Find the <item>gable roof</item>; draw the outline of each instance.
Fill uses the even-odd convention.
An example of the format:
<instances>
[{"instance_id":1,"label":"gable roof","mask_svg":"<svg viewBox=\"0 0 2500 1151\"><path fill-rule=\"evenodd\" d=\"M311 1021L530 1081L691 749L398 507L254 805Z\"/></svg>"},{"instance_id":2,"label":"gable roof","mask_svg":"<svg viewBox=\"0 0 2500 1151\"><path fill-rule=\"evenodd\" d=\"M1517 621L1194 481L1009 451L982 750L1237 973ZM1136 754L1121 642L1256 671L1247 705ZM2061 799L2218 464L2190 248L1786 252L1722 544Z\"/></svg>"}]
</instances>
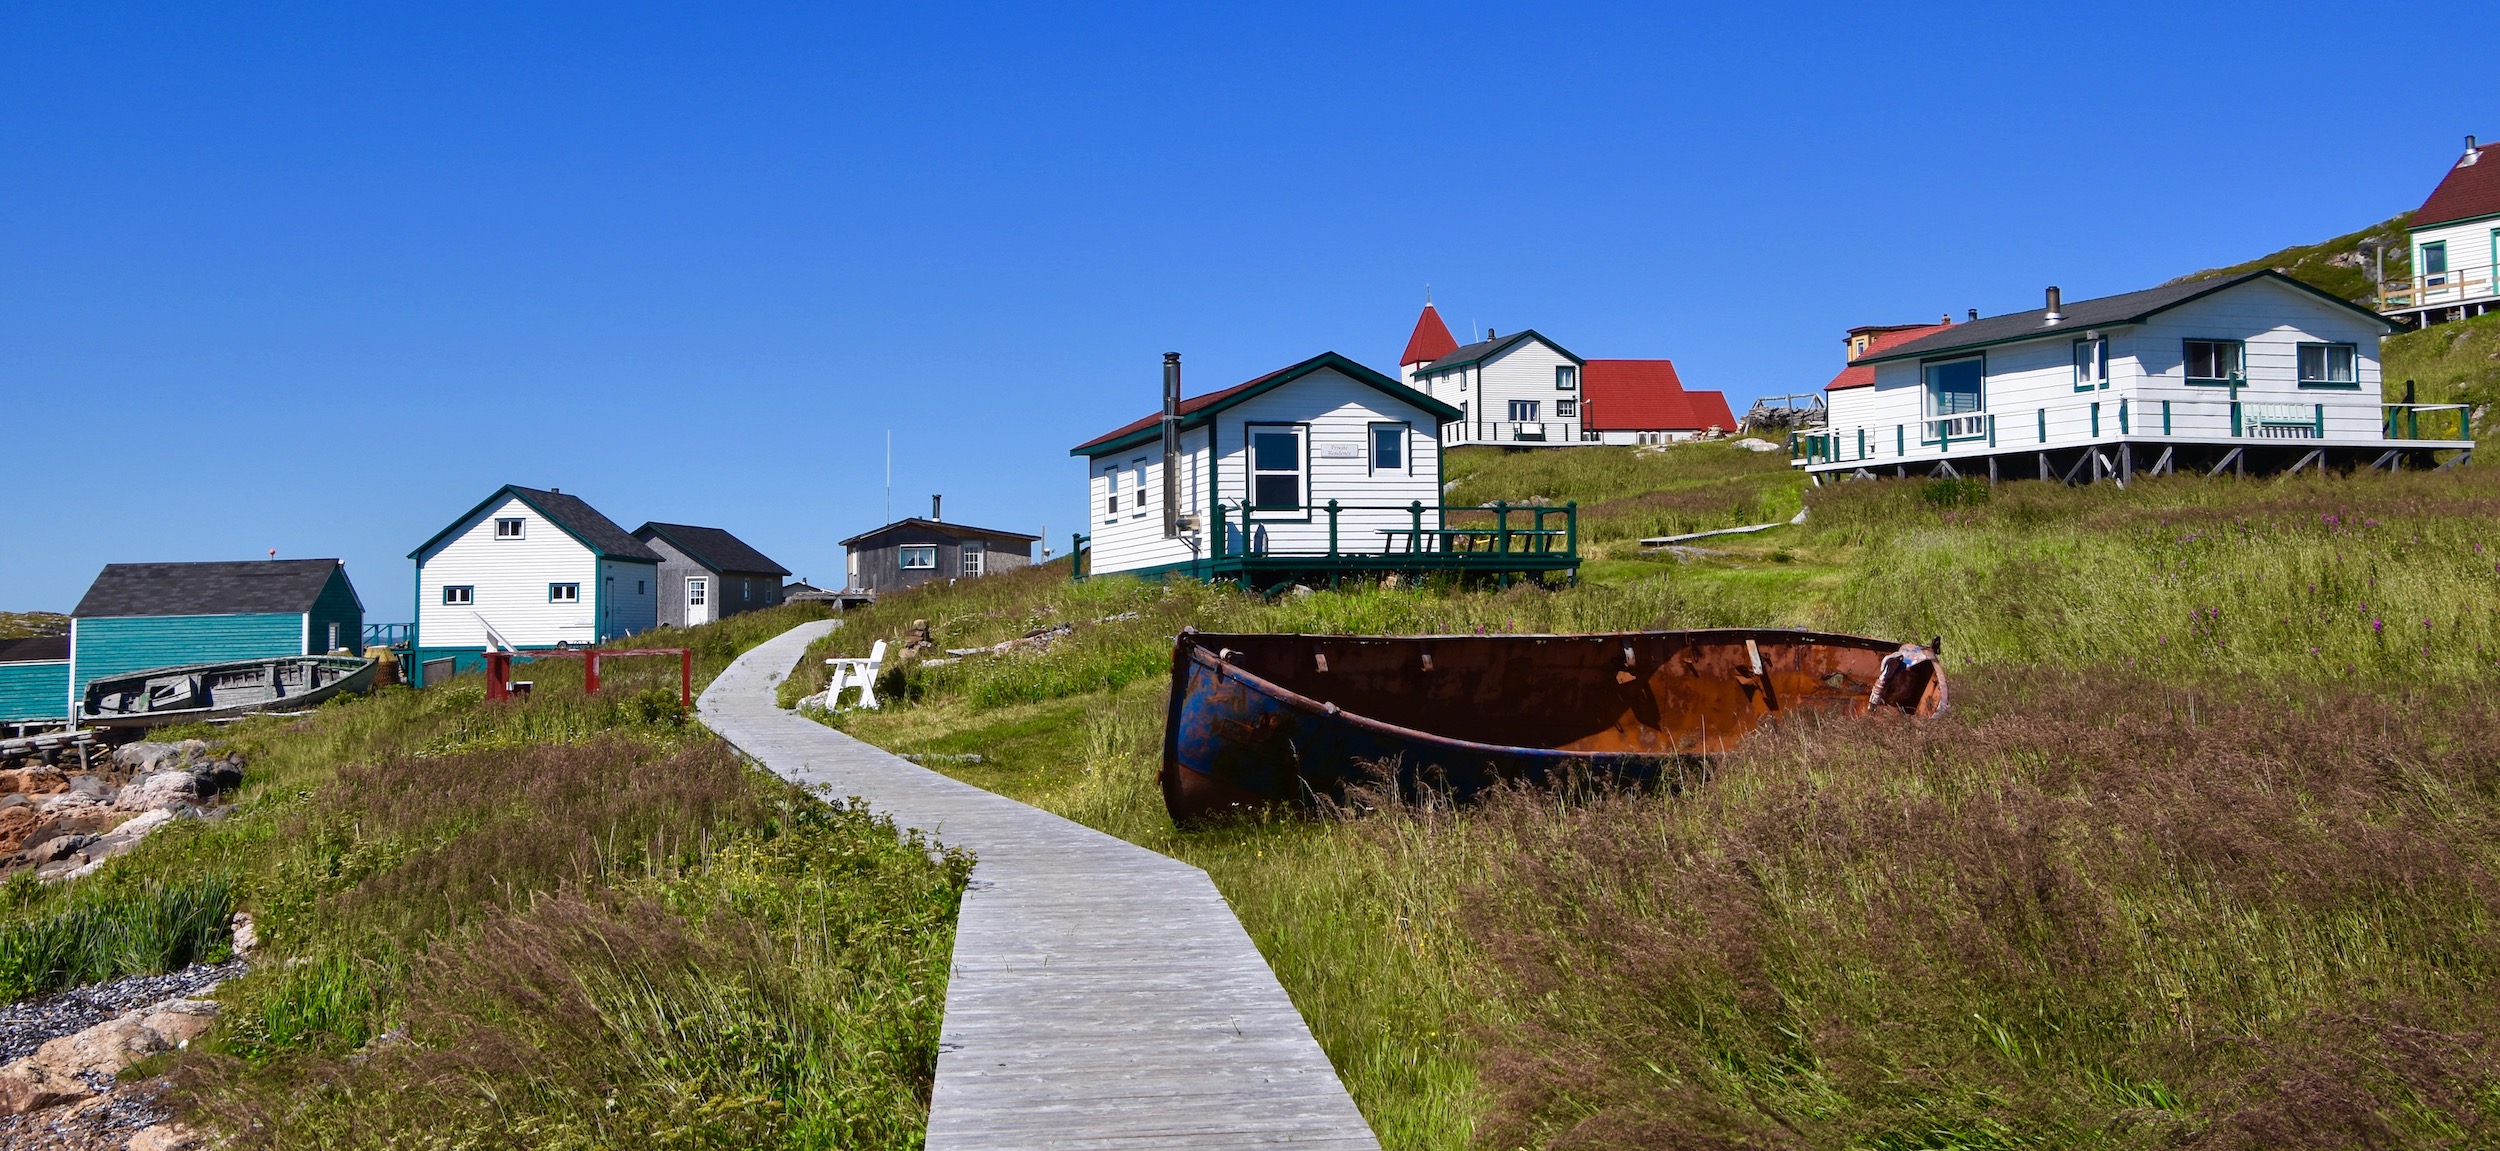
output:
<instances>
[{"instance_id":1,"label":"gable roof","mask_svg":"<svg viewBox=\"0 0 2500 1151\"><path fill-rule=\"evenodd\" d=\"M1716 391L1686 392L1671 360L1589 359L1584 363L1582 427L1598 431L1698 430L1715 424L1723 428L1735 427L1723 394Z\"/></svg>"},{"instance_id":2,"label":"gable roof","mask_svg":"<svg viewBox=\"0 0 2500 1151\"><path fill-rule=\"evenodd\" d=\"M1541 342L1575 363L1585 365L1586 361L1533 329L1524 329L1508 337L1490 338L1456 348L1418 370L1423 373L1446 371L1473 365L1499 356L1529 340Z\"/></svg>"},{"instance_id":3,"label":"gable roof","mask_svg":"<svg viewBox=\"0 0 2500 1151\"><path fill-rule=\"evenodd\" d=\"M2500 157L2487 156L2488 148L2477 148L2466 151L2449 170L2411 220L2409 227L2416 231L2432 226L2500 214Z\"/></svg>"},{"instance_id":4,"label":"gable roof","mask_svg":"<svg viewBox=\"0 0 2500 1151\"><path fill-rule=\"evenodd\" d=\"M1456 351L1458 344L1432 304L1427 301L1398 364L1402 367L1431 362Z\"/></svg>"},{"instance_id":5,"label":"gable roof","mask_svg":"<svg viewBox=\"0 0 2500 1151\"><path fill-rule=\"evenodd\" d=\"M966 524L915 517L908 517L864 532L839 542L838 546L849 548L879 536L905 529L946 534L951 536L1020 541L1028 545L1041 539L1038 535L978 527Z\"/></svg>"},{"instance_id":6,"label":"gable roof","mask_svg":"<svg viewBox=\"0 0 2500 1151\"><path fill-rule=\"evenodd\" d=\"M2233 276L2170 284L2132 293L2068 303L2063 307L2063 319L2054 326L2047 324L2045 308L1969 321L1859 358L1858 365L1924 357L2067 334L2078 336L2090 328L2136 323L2194 300L2269 279L2368 320L2389 331L2396 325L2376 313L2269 268Z\"/></svg>"},{"instance_id":7,"label":"gable roof","mask_svg":"<svg viewBox=\"0 0 2500 1151\"><path fill-rule=\"evenodd\" d=\"M598 557L656 564L662 558L641 541L577 497L554 490L539 490L506 484L409 554L409 558L418 559L491 508L515 497L580 542Z\"/></svg>"},{"instance_id":8,"label":"gable roof","mask_svg":"<svg viewBox=\"0 0 2500 1151\"><path fill-rule=\"evenodd\" d=\"M663 539L698 564L715 572L732 572L786 576L790 572L725 530L716 528L655 522L646 523L632 533L637 540L648 541L655 537Z\"/></svg>"},{"instance_id":9,"label":"gable roof","mask_svg":"<svg viewBox=\"0 0 2500 1151\"><path fill-rule=\"evenodd\" d=\"M344 570L337 559L319 559L107 564L71 614L75 618L256 614L299 614L310 610L333 574Z\"/></svg>"},{"instance_id":10,"label":"gable roof","mask_svg":"<svg viewBox=\"0 0 2500 1151\"><path fill-rule=\"evenodd\" d=\"M70 637L66 635L39 636L0 640L0 663L19 663L68 660L70 651Z\"/></svg>"},{"instance_id":11,"label":"gable roof","mask_svg":"<svg viewBox=\"0 0 2500 1151\"><path fill-rule=\"evenodd\" d=\"M1899 346L1954 326L1948 321L1943 323L1902 325L1876 329L1871 336L1865 352L1849 361L1848 365L1825 386L1828 392L1864 386L1872 386L1875 382L1875 372L1869 360Z\"/></svg>"},{"instance_id":12,"label":"gable roof","mask_svg":"<svg viewBox=\"0 0 2500 1151\"><path fill-rule=\"evenodd\" d=\"M1216 413L1323 369L1330 369L1433 415L1444 423L1462 418L1458 409L1332 351L1222 390L1184 399L1178 404L1182 431L1205 425ZM1097 456L1126 449L1159 437L1161 416L1159 411L1069 449L1072 456Z\"/></svg>"}]
</instances>

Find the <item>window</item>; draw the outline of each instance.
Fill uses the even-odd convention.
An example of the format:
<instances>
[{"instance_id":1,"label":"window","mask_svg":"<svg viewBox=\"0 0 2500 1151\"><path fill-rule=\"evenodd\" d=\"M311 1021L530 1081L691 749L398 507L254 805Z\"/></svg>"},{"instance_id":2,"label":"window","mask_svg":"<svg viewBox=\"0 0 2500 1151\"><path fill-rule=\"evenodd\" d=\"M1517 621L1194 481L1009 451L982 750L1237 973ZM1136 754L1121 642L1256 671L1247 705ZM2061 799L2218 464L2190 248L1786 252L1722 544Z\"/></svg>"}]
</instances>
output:
<instances>
[{"instance_id":1,"label":"window","mask_svg":"<svg viewBox=\"0 0 2500 1151\"><path fill-rule=\"evenodd\" d=\"M1556 414L1558 418L1576 418L1578 414L1578 401L1571 399L1558 399L1556 403Z\"/></svg>"},{"instance_id":2,"label":"window","mask_svg":"<svg viewBox=\"0 0 2500 1151\"><path fill-rule=\"evenodd\" d=\"M1982 435L1985 431L1984 402L1985 360L1977 357L1923 365L1926 413L1930 424L1921 437L1929 440Z\"/></svg>"},{"instance_id":3,"label":"window","mask_svg":"<svg viewBox=\"0 0 2500 1151\"><path fill-rule=\"evenodd\" d=\"M635 591L638 596L646 594L646 581L637 580Z\"/></svg>"},{"instance_id":4,"label":"window","mask_svg":"<svg viewBox=\"0 0 2500 1151\"><path fill-rule=\"evenodd\" d=\"M442 588L442 603L448 606L465 606L474 604L474 587L466 585L448 585Z\"/></svg>"},{"instance_id":5,"label":"window","mask_svg":"<svg viewBox=\"0 0 2500 1151\"><path fill-rule=\"evenodd\" d=\"M934 570L937 565L937 549L935 545L904 545L899 550L899 560L901 568L907 570Z\"/></svg>"},{"instance_id":6,"label":"window","mask_svg":"<svg viewBox=\"0 0 2500 1151\"><path fill-rule=\"evenodd\" d=\"M553 603L578 603L580 598L580 583L549 583L548 588L548 602Z\"/></svg>"},{"instance_id":7,"label":"window","mask_svg":"<svg viewBox=\"0 0 2500 1151\"><path fill-rule=\"evenodd\" d=\"M2184 354L2187 382L2192 385L2209 386L2222 385L2235 380L2245 382L2242 344L2237 341L2184 340Z\"/></svg>"},{"instance_id":8,"label":"window","mask_svg":"<svg viewBox=\"0 0 2500 1151\"><path fill-rule=\"evenodd\" d=\"M1133 480L1132 487L1132 518L1144 517L1149 499L1149 487L1147 481L1147 462L1142 457L1132 461Z\"/></svg>"},{"instance_id":9,"label":"window","mask_svg":"<svg viewBox=\"0 0 2500 1151\"><path fill-rule=\"evenodd\" d=\"M752 597L751 588L751 580L746 577L740 577L740 602L750 601Z\"/></svg>"},{"instance_id":10,"label":"window","mask_svg":"<svg viewBox=\"0 0 2500 1151\"><path fill-rule=\"evenodd\" d=\"M335 651L340 649L340 625L334 621L327 625L327 641L326 650Z\"/></svg>"},{"instance_id":11,"label":"window","mask_svg":"<svg viewBox=\"0 0 2500 1151\"><path fill-rule=\"evenodd\" d=\"M511 518L496 518L495 523L495 539L524 539L524 519L516 517Z\"/></svg>"},{"instance_id":12,"label":"window","mask_svg":"<svg viewBox=\"0 0 2500 1151\"><path fill-rule=\"evenodd\" d=\"M2106 339L2083 339L2073 342L2074 386L2077 391L2108 388Z\"/></svg>"},{"instance_id":13,"label":"window","mask_svg":"<svg viewBox=\"0 0 2500 1151\"><path fill-rule=\"evenodd\" d=\"M1577 370L1575 366L1569 365L1560 365L1555 368L1555 385L1558 390L1571 390L1576 388L1577 378Z\"/></svg>"},{"instance_id":14,"label":"window","mask_svg":"<svg viewBox=\"0 0 2500 1151\"><path fill-rule=\"evenodd\" d=\"M2422 245L2419 262L2419 266L2427 286L2437 286L2445 284L2448 264L2445 242L2434 242Z\"/></svg>"},{"instance_id":15,"label":"window","mask_svg":"<svg viewBox=\"0 0 2500 1151\"><path fill-rule=\"evenodd\" d=\"M1533 400L1511 400L1508 406L1510 420L1517 422L1533 422L1540 420L1541 402Z\"/></svg>"},{"instance_id":16,"label":"window","mask_svg":"<svg viewBox=\"0 0 2500 1151\"><path fill-rule=\"evenodd\" d=\"M1375 474L1401 472L1405 470L1405 447L1410 428L1403 424L1376 424L1370 426L1371 470Z\"/></svg>"},{"instance_id":17,"label":"window","mask_svg":"<svg viewBox=\"0 0 2500 1151\"><path fill-rule=\"evenodd\" d=\"M1298 511L1303 509L1303 430L1297 426L1248 425L1247 430L1251 459L1251 508L1260 511Z\"/></svg>"},{"instance_id":18,"label":"window","mask_svg":"<svg viewBox=\"0 0 2500 1151\"><path fill-rule=\"evenodd\" d=\"M688 577L686 581L687 605L691 607L702 607L708 605L708 577Z\"/></svg>"},{"instance_id":19,"label":"window","mask_svg":"<svg viewBox=\"0 0 2500 1151\"><path fill-rule=\"evenodd\" d=\"M2298 372L2300 385L2304 387L2357 387L2355 344L2302 343L2298 348Z\"/></svg>"},{"instance_id":20,"label":"window","mask_svg":"<svg viewBox=\"0 0 2500 1151\"><path fill-rule=\"evenodd\" d=\"M975 577L982 574L985 545L977 541L967 541L960 545L959 558L959 574L966 577Z\"/></svg>"},{"instance_id":21,"label":"window","mask_svg":"<svg viewBox=\"0 0 2500 1151\"><path fill-rule=\"evenodd\" d=\"M1116 518L1119 508L1119 471L1116 465L1105 470L1104 475L1106 486L1106 507L1105 514L1107 522Z\"/></svg>"}]
</instances>

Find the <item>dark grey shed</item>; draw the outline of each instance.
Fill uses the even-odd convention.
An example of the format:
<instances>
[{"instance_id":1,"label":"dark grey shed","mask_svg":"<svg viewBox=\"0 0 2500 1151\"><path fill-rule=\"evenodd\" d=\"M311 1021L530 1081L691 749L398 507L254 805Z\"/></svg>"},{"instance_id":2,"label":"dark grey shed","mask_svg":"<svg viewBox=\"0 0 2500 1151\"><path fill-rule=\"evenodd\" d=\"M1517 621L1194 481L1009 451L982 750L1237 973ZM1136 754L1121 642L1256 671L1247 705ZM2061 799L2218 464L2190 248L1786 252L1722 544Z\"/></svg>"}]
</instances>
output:
<instances>
[{"instance_id":1,"label":"dark grey shed","mask_svg":"<svg viewBox=\"0 0 2500 1151\"><path fill-rule=\"evenodd\" d=\"M724 529L649 521L631 534L660 556L658 615L661 626L682 627L783 603L783 579L792 573Z\"/></svg>"},{"instance_id":2,"label":"dark grey shed","mask_svg":"<svg viewBox=\"0 0 2500 1151\"><path fill-rule=\"evenodd\" d=\"M935 579L952 579L991 575L1029 566L1038 535L992 529L915 517L891 523L840 542L847 551L848 590L883 593L903 589Z\"/></svg>"}]
</instances>

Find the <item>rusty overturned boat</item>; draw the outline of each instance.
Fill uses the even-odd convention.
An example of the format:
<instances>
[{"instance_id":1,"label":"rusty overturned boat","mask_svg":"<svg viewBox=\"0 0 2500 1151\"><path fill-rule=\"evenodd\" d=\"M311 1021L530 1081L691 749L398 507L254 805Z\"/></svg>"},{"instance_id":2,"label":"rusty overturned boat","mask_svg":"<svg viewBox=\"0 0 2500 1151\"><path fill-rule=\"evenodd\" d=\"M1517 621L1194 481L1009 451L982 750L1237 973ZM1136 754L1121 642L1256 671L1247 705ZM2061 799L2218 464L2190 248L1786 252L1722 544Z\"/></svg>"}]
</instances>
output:
<instances>
[{"instance_id":1,"label":"rusty overturned boat","mask_svg":"<svg viewBox=\"0 0 2500 1151\"><path fill-rule=\"evenodd\" d=\"M1394 782L1401 794L1461 800L1507 779L1535 784L1578 778L1645 784L1690 768L1702 757L1723 752L1775 713L1934 715L1946 705L1946 684L1932 643L1927 646L1796 630L1721 629L1598 634L1401 637L1180 633L1175 648L1160 778L1168 810L1183 825L1248 810L1345 801L1349 787Z\"/></svg>"}]
</instances>

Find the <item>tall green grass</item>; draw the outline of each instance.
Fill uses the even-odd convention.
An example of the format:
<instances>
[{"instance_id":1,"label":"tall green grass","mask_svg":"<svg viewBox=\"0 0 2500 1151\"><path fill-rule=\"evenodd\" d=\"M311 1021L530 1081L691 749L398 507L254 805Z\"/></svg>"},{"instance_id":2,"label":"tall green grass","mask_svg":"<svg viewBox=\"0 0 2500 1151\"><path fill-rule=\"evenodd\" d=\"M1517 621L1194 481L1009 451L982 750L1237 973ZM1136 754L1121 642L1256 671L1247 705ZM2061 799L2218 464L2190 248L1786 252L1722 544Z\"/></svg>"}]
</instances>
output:
<instances>
[{"instance_id":1,"label":"tall green grass","mask_svg":"<svg viewBox=\"0 0 2500 1151\"><path fill-rule=\"evenodd\" d=\"M0 924L0 1000L15 1000L39 993L131 975L160 974L198 962L219 960L230 954L229 919L233 909L231 885L222 878L211 876L172 884L153 882L79 889L38 915Z\"/></svg>"}]
</instances>

